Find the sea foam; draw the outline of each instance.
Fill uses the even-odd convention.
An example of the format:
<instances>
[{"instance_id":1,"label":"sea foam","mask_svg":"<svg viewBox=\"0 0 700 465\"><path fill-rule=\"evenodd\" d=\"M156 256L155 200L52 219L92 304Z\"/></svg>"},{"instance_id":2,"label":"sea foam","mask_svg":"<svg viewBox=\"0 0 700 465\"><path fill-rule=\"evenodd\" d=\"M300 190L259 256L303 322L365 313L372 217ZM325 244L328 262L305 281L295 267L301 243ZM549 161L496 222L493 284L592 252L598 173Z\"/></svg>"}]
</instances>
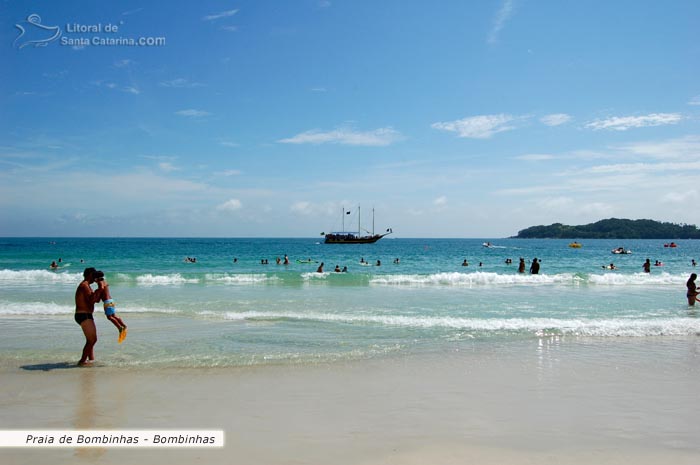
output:
<instances>
[{"instance_id":1,"label":"sea foam","mask_svg":"<svg viewBox=\"0 0 700 465\"><path fill-rule=\"evenodd\" d=\"M73 273L44 270L21 270L19 271L4 269L0 271L0 282L7 283L79 283L83 278L81 273Z\"/></svg>"},{"instance_id":2,"label":"sea foam","mask_svg":"<svg viewBox=\"0 0 700 465\"><path fill-rule=\"evenodd\" d=\"M163 286L172 285L195 284L201 281L197 278L184 278L181 274L159 275L155 275L148 273L150 274L141 275L136 277L136 281L139 285L148 286Z\"/></svg>"},{"instance_id":3,"label":"sea foam","mask_svg":"<svg viewBox=\"0 0 700 465\"><path fill-rule=\"evenodd\" d=\"M472 332L483 335L505 333L527 333L538 336L562 335L596 337L637 337L660 336L687 336L700 334L700 320L685 318L634 319L621 318L605 319L511 318L495 318L491 319L447 317L392 315L342 314L324 313L268 312L249 311L240 313L229 312L224 315L225 319L245 321L298 321L332 323L367 324L422 329L445 329Z\"/></svg>"}]
</instances>

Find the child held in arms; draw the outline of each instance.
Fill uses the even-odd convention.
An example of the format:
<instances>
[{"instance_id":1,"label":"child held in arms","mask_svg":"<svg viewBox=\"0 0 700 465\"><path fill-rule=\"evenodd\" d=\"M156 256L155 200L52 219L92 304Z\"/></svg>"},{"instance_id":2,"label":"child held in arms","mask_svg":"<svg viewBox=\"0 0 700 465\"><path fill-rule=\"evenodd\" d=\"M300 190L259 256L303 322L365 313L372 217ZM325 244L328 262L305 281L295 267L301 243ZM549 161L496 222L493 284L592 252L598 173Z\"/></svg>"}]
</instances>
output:
<instances>
[{"instance_id":1,"label":"child held in arms","mask_svg":"<svg viewBox=\"0 0 700 465\"><path fill-rule=\"evenodd\" d=\"M101 271L96 271L95 276L95 281L98 286L98 290L101 294L101 298L103 302L105 314L108 320L112 322L119 331L118 343L122 343L127 335L127 327L121 318L116 315L115 303L111 296L109 289L109 285L104 278L104 273Z\"/></svg>"}]
</instances>

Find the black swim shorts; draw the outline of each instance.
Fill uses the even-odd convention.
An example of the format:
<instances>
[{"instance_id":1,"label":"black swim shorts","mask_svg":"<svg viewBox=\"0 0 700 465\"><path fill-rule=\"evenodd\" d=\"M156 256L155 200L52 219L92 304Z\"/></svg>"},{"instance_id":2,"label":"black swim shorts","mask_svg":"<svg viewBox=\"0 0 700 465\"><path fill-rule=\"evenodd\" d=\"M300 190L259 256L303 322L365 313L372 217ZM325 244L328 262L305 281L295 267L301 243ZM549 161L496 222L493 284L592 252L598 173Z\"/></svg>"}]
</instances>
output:
<instances>
[{"instance_id":1,"label":"black swim shorts","mask_svg":"<svg viewBox=\"0 0 700 465\"><path fill-rule=\"evenodd\" d=\"M93 320L93 314L91 313L79 312L80 313L75 313L75 314L74 318L77 324L81 325L83 321L89 320Z\"/></svg>"}]
</instances>

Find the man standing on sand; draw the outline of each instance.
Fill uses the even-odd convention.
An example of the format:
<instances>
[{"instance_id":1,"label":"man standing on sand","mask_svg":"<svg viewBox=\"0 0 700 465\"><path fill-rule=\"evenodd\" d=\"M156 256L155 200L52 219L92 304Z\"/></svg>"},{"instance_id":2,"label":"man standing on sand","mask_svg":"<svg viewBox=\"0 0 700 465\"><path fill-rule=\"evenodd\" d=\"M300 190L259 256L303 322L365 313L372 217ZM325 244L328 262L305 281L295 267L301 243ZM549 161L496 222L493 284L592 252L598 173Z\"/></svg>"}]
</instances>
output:
<instances>
[{"instance_id":1,"label":"man standing on sand","mask_svg":"<svg viewBox=\"0 0 700 465\"><path fill-rule=\"evenodd\" d=\"M79 324L86 338L86 342L83 349L81 358L78 363L79 367L85 365L94 361L94 346L97 341L97 337L96 328L93 317L95 303L100 301L101 296L101 292L94 292L90 286L94 281L95 268L86 268L83 273L84 279L79 285L76 291L75 296L76 309L74 318L77 324Z\"/></svg>"}]
</instances>

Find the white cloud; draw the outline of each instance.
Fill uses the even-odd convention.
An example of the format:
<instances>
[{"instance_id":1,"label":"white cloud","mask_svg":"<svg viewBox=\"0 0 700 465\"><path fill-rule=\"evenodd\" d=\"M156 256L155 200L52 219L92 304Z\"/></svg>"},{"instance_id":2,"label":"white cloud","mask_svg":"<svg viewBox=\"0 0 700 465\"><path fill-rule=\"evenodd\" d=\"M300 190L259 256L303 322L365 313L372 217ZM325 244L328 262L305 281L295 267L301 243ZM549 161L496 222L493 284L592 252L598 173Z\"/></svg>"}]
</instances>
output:
<instances>
[{"instance_id":1,"label":"white cloud","mask_svg":"<svg viewBox=\"0 0 700 465\"><path fill-rule=\"evenodd\" d=\"M514 0L505 0L497 13L491 30L488 39L488 44L493 44L497 42L500 31L501 31L514 12Z\"/></svg>"},{"instance_id":2,"label":"white cloud","mask_svg":"<svg viewBox=\"0 0 700 465\"><path fill-rule=\"evenodd\" d=\"M589 215L593 217L606 217L612 215L614 212L614 208L610 205L605 203L599 202L591 202L593 203L584 204L580 206L580 213L584 215Z\"/></svg>"},{"instance_id":3,"label":"white cloud","mask_svg":"<svg viewBox=\"0 0 700 465\"><path fill-rule=\"evenodd\" d=\"M441 196L437 198L433 201L433 203L434 205L440 207L445 206L447 203L447 197L445 196Z\"/></svg>"},{"instance_id":4,"label":"white cloud","mask_svg":"<svg viewBox=\"0 0 700 465\"><path fill-rule=\"evenodd\" d=\"M201 19L204 21L212 21L217 20L223 18L234 16L239 10L237 9L232 9L234 10L229 10L225 11L215 14L205 16Z\"/></svg>"},{"instance_id":5,"label":"white cloud","mask_svg":"<svg viewBox=\"0 0 700 465\"><path fill-rule=\"evenodd\" d=\"M558 126L567 123L573 118L569 115L564 113L558 113L556 114L551 114L543 116L540 120L542 123L548 126Z\"/></svg>"},{"instance_id":6,"label":"white cloud","mask_svg":"<svg viewBox=\"0 0 700 465\"><path fill-rule=\"evenodd\" d=\"M165 172L170 172L179 170L179 168L175 167L172 163L166 162L162 162L158 164L158 165L161 170Z\"/></svg>"},{"instance_id":7,"label":"white cloud","mask_svg":"<svg viewBox=\"0 0 700 465\"><path fill-rule=\"evenodd\" d=\"M622 145L619 148L636 156L641 155L661 159L678 159L700 158L700 136L693 135L675 139L671 139L663 141L641 142Z\"/></svg>"},{"instance_id":8,"label":"white cloud","mask_svg":"<svg viewBox=\"0 0 700 465\"><path fill-rule=\"evenodd\" d=\"M692 162L655 163L644 163L618 164L594 166L584 171L596 174L603 174L620 173L624 174L643 173L655 173L673 171L695 171L700 170L700 161Z\"/></svg>"},{"instance_id":9,"label":"white cloud","mask_svg":"<svg viewBox=\"0 0 700 465\"><path fill-rule=\"evenodd\" d=\"M126 11L121 14L124 16L128 16L139 12L143 10L145 8L137 8L137 9Z\"/></svg>"},{"instance_id":10,"label":"white cloud","mask_svg":"<svg viewBox=\"0 0 700 465\"><path fill-rule=\"evenodd\" d=\"M551 160L557 158L553 155L547 154L524 154L526 155L522 155L514 157L515 159L527 161L542 161Z\"/></svg>"},{"instance_id":11,"label":"white cloud","mask_svg":"<svg viewBox=\"0 0 700 465\"><path fill-rule=\"evenodd\" d=\"M314 211L314 207L310 202L306 201L301 201L293 204L290 208L291 212L309 216L313 215Z\"/></svg>"},{"instance_id":12,"label":"white cloud","mask_svg":"<svg viewBox=\"0 0 700 465\"><path fill-rule=\"evenodd\" d=\"M159 82L159 86L163 87L174 88L189 88L200 87L204 85L196 82L192 82L187 79L183 78L178 78L170 80Z\"/></svg>"},{"instance_id":13,"label":"white cloud","mask_svg":"<svg viewBox=\"0 0 700 465\"><path fill-rule=\"evenodd\" d=\"M221 204L216 207L216 210L221 211L228 211L232 212L238 210L242 208L242 204L240 200L236 199L231 199Z\"/></svg>"},{"instance_id":14,"label":"white cloud","mask_svg":"<svg viewBox=\"0 0 700 465\"><path fill-rule=\"evenodd\" d=\"M314 203L307 201L298 201L290 206L290 211L295 215L300 215L312 217L316 219L320 217L333 217L340 214L341 205L332 202ZM350 204L353 202L340 202L344 205Z\"/></svg>"},{"instance_id":15,"label":"white cloud","mask_svg":"<svg viewBox=\"0 0 700 465\"><path fill-rule=\"evenodd\" d=\"M433 200L433 204L434 206L436 211L440 212L446 210L448 207L448 200L446 196L441 196Z\"/></svg>"},{"instance_id":16,"label":"white cloud","mask_svg":"<svg viewBox=\"0 0 700 465\"><path fill-rule=\"evenodd\" d=\"M549 192L555 192L564 188L566 186L550 184L544 185L539 184L525 187L510 188L498 189L492 192L493 194L506 196L519 197L545 194Z\"/></svg>"},{"instance_id":17,"label":"white cloud","mask_svg":"<svg viewBox=\"0 0 700 465\"><path fill-rule=\"evenodd\" d=\"M221 29L230 32L236 32L238 31L238 27L236 26L222 26Z\"/></svg>"},{"instance_id":18,"label":"white cloud","mask_svg":"<svg viewBox=\"0 0 700 465\"><path fill-rule=\"evenodd\" d=\"M656 126L675 124L679 122L683 119L682 115L675 113L654 113L649 115L637 116L611 117L606 119L601 119L593 121L585 125L586 128L597 130L609 129L607 130L625 131L632 128L636 128Z\"/></svg>"},{"instance_id":19,"label":"white cloud","mask_svg":"<svg viewBox=\"0 0 700 465\"><path fill-rule=\"evenodd\" d=\"M220 145L225 147L234 148L239 147L239 144L234 142L226 141L220 141Z\"/></svg>"},{"instance_id":20,"label":"white cloud","mask_svg":"<svg viewBox=\"0 0 700 465\"><path fill-rule=\"evenodd\" d=\"M517 118L507 114L498 114L496 115L484 115L469 117L459 120L447 122L438 122L431 125L432 128L449 132L456 132L460 138L471 138L484 139L489 138L498 133L515 129L515 126L508 124Z\"/></svg>"},{"instance_id":21,"label":"white cloud","mask_svg":"<svg viewBox=\"0 0 700 465\"><path fill-rule=\"evenodd\" d=\"M114 82L101 80L90 81L91 85L102 88L103 87L112 90L116 90L135 95L141 94L141 90L135 86L121 86Z\"/></svg>"},{"instance_id":22,"label":"white cloud","mask_svg":"<svg viewBox=\"0 0 700 465\"><path fill-rule=\"evenodd\" d=\"M696 106L700 105L700 95L697 95L690 99L690 100L687 105L691 105Z\"/></svg>"},{"instance_id":23,"label":"white cloud","mask_svg":"<svg viewBox=\"0 0 700 465\"><path fill-rule=\"evenodd\" d=\"M175 112L176 115L195 118L199 118L211 115L211 113L205 111L194 109L185 109L187 110L182 110Z\"/></svg>"},{"instance_id":24,"label":"white cloud","mask_svg":"<svg viewBox=\"0 0 700 465\"><path fill-rule=\"evenodd\" d=\"M575 202L572 198L560 196L561 197L554 197L543 199L537 202L538 209L545 210L567 210L573 206Z\"/></svg>"},{"instance_id":25,"label":"white cloud","mask_svg":"<svg viewBox=\"0 0 700 465\"><path fill-rule=\"evenodd\" d=\"M294 137L279 140L280 143L301 144L317 144L334 143L346 145L367 146L387 146L397 141L402 139L401 134L397 131L390 127L385 128L381 128L371 131L360 132L349 128L339 128L329 131L312 130L293 136Z\"/></svg>"},{"instance_id":26,"label":"white cloud","mask_svg":"<svg viewBox=\"0 0 700 465\"><path fill-rule=\"evenodd\" d=\"M127 67L134 64L135 63L133 60L129 59L124 59L114 62L114 67L118 68L122 68Z\"/></svg>"},{"instance_id":27,"label":"white cloud","mask_svg":"<svg viewBox=\"0 0 700 465\"><path fill-rule=\"evenodd\" d=\"M79 202L79 198L90 192L102 192L101 196L107 198L112 197L121 201L136 202L140 205L161 199L168 199L169 203L186 199L190 199L195 195L200 195L208 191L208 185L191 181L158 175L149 171L139 171L131 173L114 173L107 177L91 173L82 173L78 175L51 176L43 185L52 185L45 197L35 195L33 201L47 205L66 205L74 203L74 199ZM79 190L71 189L77 185L81 185Z\"/></svg>"},{"instance_id":28,"label":"white cloud","mask_svg":"<svg viewBox=\"0 0 700 465\"><path fill-rule=\"evenodd\" d=\"M662 200L665 202L675 204L696 204L699 197L700 197L697 190L690 190L686 192L670 192L664 195Z\"/></svg>"},{"instance_id":29,"label":"white cloud","mask_svg":"<svg viewBox=\"0 0 700 465\"><path fill-rule=\"evenodd\" d=\"M240 170L236 170L230 169L232 170L227 170L220 172L218 172L215 174L228 177L233 176L237 176L241 174L241 172Z\"/></svg>"}]
</instances>

